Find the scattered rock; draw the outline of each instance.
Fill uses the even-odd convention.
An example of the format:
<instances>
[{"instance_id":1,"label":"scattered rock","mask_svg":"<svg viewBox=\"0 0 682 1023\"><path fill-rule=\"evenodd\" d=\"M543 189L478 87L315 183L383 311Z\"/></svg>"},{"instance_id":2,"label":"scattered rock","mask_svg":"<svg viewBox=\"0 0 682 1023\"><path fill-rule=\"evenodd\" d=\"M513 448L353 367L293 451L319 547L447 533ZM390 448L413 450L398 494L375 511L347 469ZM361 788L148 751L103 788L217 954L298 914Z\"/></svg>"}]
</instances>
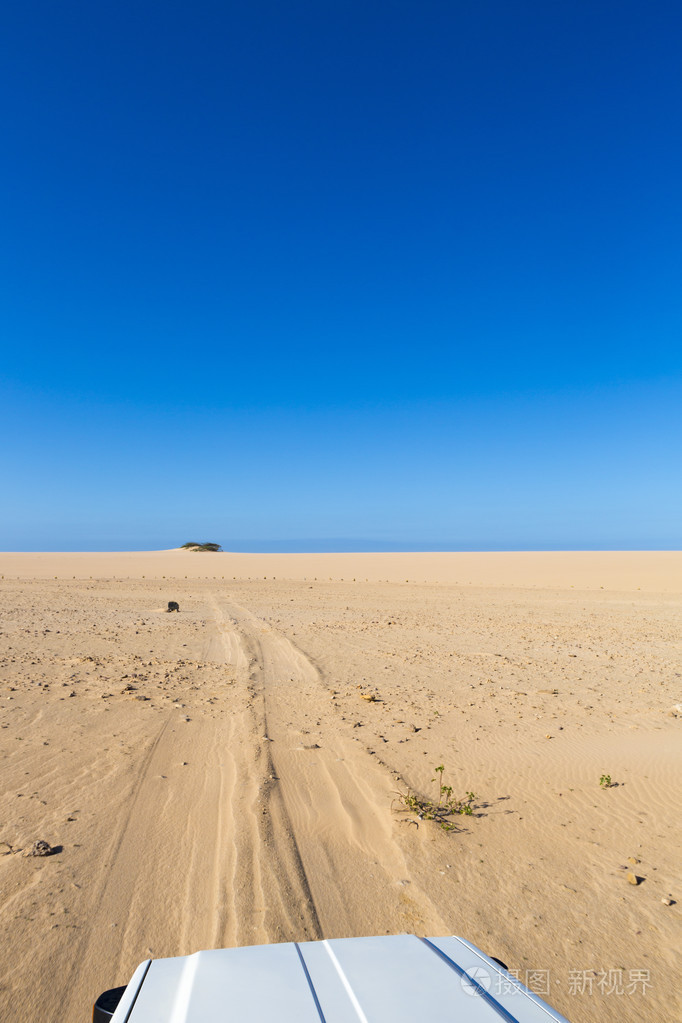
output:
<instances>
[{"instance_id":1,"label":"scattered rock","mask_svg":"<svg viewBox=\"0 0 682 1023\"><path fill-rule=\"evenodd\" d=\"M46 842L42 840L38 840L33 845L25 854L27 856L43 857L52 855L55 850Z\"/></svg>"},{"instance_id":2,"label":"scattered rock","mask_svg":"<svg viewBox=\"0 0 682 1023\"><path fill-rule=\"evenodd\" d=\"M663 897L661 900L662 903L667 906L671 906L675 904L674 900L668 897Z\"/></svg>"},{"instance_id":3,"label":"scattered rock","mask_svg":"<svg viewBox=\"0 0 682 1023\"><path fill-rule=\"evenodd\" d=\"M167 613L175 612L179 612L179 604L175 601L168 601Z\"/></svg>"},{"instance_id":4,"label":"scattered rock","mask_svg":"<svg viewBox=\"0 0 682 1023\"><path fill-rule=\"evenodd\" d=\"M378 702L377 700L377 696L374 694L360 694L362 699L369 702Z\"/></svg>"},{"instance_id":5,"label":"scattered rock","mask_svg":"<svg viewBox=\"0 0 682 1023\"><path fill-rule=\"evenodd\" d=\"M632 885L637 886L641 884L645 879L637 875L633 871L628 871L626 877L628 883Z\"/></svg>"},{"instance_id":6,"label":"scattered rock","mask_svg":"<svg viewBox=\"0 0 682 1023\"><path fill-rule=\"evenodd\" d=\"M677 704L673 705L669 712L669 716L678 718L682 718L682 702Z\"/></svg>"}]
</instances>

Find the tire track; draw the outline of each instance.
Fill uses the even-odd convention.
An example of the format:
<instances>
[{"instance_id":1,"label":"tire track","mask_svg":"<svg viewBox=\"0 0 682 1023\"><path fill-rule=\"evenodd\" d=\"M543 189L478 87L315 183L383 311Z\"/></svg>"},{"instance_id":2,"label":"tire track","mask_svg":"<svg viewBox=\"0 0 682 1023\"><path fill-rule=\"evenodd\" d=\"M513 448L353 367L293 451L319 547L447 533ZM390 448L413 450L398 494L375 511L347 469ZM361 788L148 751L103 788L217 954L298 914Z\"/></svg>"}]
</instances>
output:
<instances>
[{"instance_id":1,"label":"tire track","mask_svg":"<svg viewBox=\"0 0 682 1023\"><path fill-rule=\"evenodd\" d=\"M263 732L274 779L267 792L273 825L273 840L285 844L296 863L297 885L308 897L315 920L316 936L345 936L393 931L397 915L405 921L406 929L447 929L436 905L428 897L410 864L419 853L409 836L400 836L388 810L395 782L388 769L369 754L331 708L329 691L320 673L301 650L245 608L231 603L227 610L251 656L253 692L262 700Z\"/></svg>"},{"instance_id":2,"label":"tire track","mask_svg":"<svg viewBox=\"0 0 682 1023\"><path fill-rule=\"evenodd\" d=\"M125 981L146 956L162 957L192 953L198 949L269 940L264 919L257 809L260 788L254 766L255 728L246 690L245 654L237 636L217 619L202 652L203 659L235 666L244 686L230 684L225 693L231 714L220 716L170 711L135 767L135 778L121 811L106 823L114 834L102 859L102 882L88 896L82 912L87 927L69 959L71 966L62 986L64 1019L86 1018L98 990Z\"/></svg>"},{"instance_id":3,"label":"tire track","mask_svg":"<svg viewBox=\"0 0 682 1023\"><path fill-rule=\"evenodd\" d=\"M290 940L311 940L323 936L315 904L294 832L278 784L276 770L270 749L262 677L263 652L256 634L237 629L238 620L231 614L227 615L213 598L216 631L223 645L225 661L245 670L245 677L240 680L246 696L249 720L242 723L241 737L252 736L250 751L237 767L238 788L241 807L232 805L231 816L234 823L241 822L241 828L235 828L237 847L233 876L236 888L241 894L238 916L241 921L234 934L225 935L240 944ZM251 899L243 882L244 873L251 878ZM244 815L244 803L250 807L250 814ZM251 918L250 928L244 921L245 916Z\"/></svg>"},{"instance_id":4,"label":"tire track","mask_svg":"<svg viewBox=\"0 0 682 1023\"><path fill-rule=\"evenodd\" d=\"M70 961L70 967L62 976L61 997L56 1000L65 1008L65 1018L78 1018L82 1013L83 996L75 979L83 963L102 958L103 933L110 932L108 909L111 902L119 900L118 879L118 863L132 822L135 818L140 795L155 757L173 716L169 715L161 726L144 756L125 807L121 826L116 828L104 861L103 880L91 897L92 914L88 928L79 940ZM104 976L116 974L120 955L120 940L116 950L111 948L111 942L107 942L107 953L102 964L105 969ZM115 968L109 957L113 953L118 961ZM94 1001L98 992L93 992L89 1002Z\"/></svg>"}]
</instances>

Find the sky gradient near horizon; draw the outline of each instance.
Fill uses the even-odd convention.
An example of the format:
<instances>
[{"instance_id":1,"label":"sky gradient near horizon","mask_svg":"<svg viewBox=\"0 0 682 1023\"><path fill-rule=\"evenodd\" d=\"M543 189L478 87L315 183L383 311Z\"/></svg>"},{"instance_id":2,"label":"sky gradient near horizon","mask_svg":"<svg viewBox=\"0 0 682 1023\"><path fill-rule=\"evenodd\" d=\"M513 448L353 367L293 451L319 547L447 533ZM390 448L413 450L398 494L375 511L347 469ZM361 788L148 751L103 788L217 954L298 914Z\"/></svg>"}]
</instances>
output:
<instances>
[{"instance_id":1,"label":"sky gradient near horizon","mask_svg":"<svg viewBox=\"0 0 682 1023\"><path fill-rule=\"evenodd\" d=\"M213 539L229 548L494 549L682 547L682 138L680 134L682 9L670 3L483 3L234 2L88 4L79 0L62 6L35 1L6 10L0 78L4 95L2 185L0 428L3 432L0 549L118 549L174 546L188 539Z\"/></svg>"}]
</instances>

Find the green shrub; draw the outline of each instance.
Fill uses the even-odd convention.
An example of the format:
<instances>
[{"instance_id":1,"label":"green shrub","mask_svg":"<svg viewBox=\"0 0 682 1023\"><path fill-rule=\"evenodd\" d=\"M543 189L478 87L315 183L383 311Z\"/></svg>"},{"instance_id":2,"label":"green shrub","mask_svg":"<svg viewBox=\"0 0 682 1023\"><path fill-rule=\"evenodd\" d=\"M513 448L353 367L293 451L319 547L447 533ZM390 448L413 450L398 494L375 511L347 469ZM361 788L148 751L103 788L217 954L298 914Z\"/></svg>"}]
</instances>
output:
<instances>
[{"instance_id":1,"label":"green shrub","mask_svg":"<svg viewBox=\"0 0 682 1023\"><path fill-rule=\"evenodd\" d=\"M222 551L221 545L213 542L188 542L181 545L181 549L191 550L197 552L218 552Z\"/></svg>"},{"instance_id":2,"label":"green shrub","mask_svg":"<svg viewBox=\"0 0 682 1023\"><path fill-rule=\"evenodd\" d=\"M450 831L457 830L457 825L451 818L456 815L473 815L473 803L476 797L473 792L466 792L466 798L460 799L454 797L452 787L443 783L444 765L439 765L434 769L437 776L431 780L437 784L437 797L433 799L419 796L409 788L405 793L397 792L398 812L407 812L414 815L420 820L433 820L444 830Z\"/></svg>"}]
</instances>

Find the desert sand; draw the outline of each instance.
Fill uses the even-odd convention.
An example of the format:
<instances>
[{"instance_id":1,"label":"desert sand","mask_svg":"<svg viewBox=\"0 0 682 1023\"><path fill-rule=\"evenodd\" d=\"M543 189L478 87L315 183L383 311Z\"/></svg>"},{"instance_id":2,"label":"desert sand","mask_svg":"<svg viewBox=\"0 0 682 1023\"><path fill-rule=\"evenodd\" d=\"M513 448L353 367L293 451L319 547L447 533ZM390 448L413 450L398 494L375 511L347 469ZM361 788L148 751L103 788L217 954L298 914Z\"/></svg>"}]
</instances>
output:
<instances>
[{"instance_id":1,"label":"desert sand","mask_svg":"<svg viewBox=\"0 0 682 1023\"><path fill-rule=\"evenodd\" d=\"M214 947L382 933L460 934L495 956L575 1023L682 1019L679 966L682 937L682 612L682 552L450 554L241 555L165 551L124 554L0 554L0 917L0 1020L74 1023L87 1020L99 991L128 981L139 961ZM452 832L402 811L398 793L436 794L437 766L457 797L474 792L472 816L456 816ZM25 855L39 839L56 849L50 857ZM169 599L179 602L179 614L165 613Z\"/></svg>"}]
</instances>

